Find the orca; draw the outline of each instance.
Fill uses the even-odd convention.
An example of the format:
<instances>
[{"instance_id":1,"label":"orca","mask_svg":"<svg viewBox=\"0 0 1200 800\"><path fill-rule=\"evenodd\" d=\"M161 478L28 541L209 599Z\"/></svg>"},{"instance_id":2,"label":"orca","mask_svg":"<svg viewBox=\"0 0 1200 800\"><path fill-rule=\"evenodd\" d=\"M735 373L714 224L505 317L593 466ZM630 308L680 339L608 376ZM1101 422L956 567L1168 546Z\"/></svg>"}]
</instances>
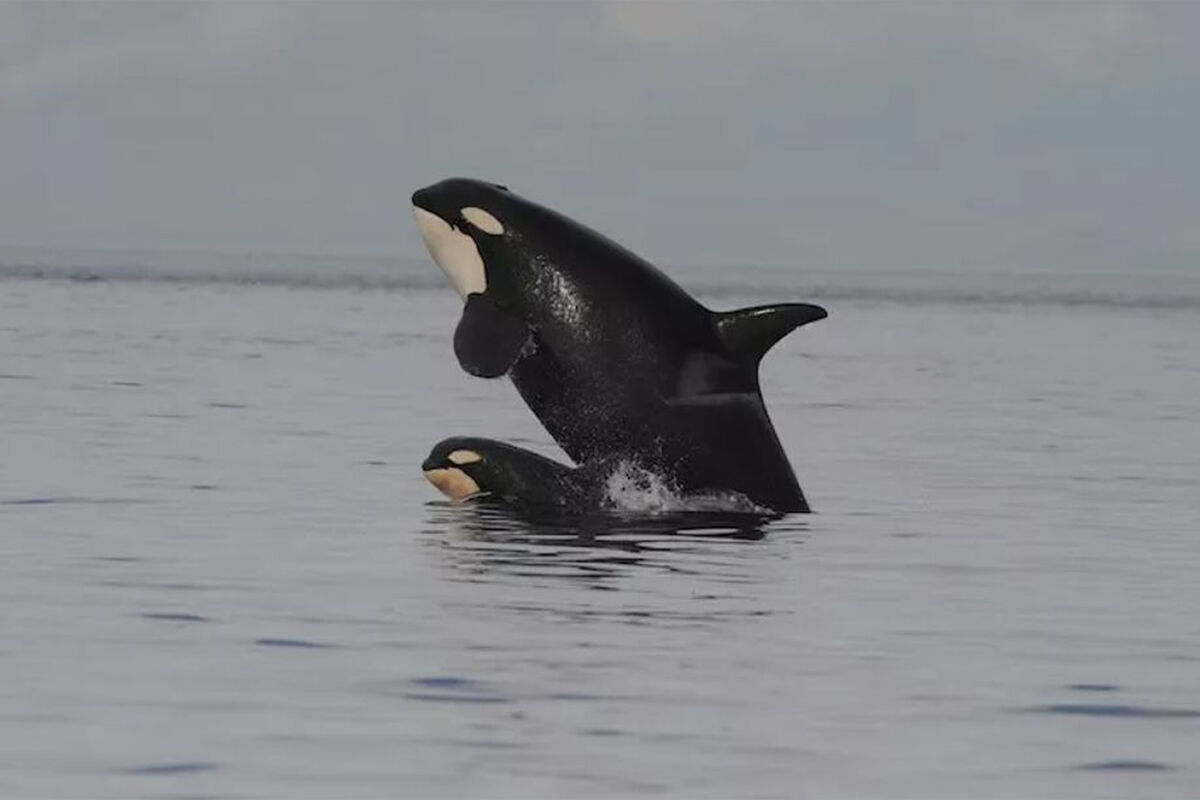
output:
<instances>
[{"instance_id":1,"label":"orca","mask_svg":"<svg viewBox=\"0 0 1200 800\"><path fill-rule=\"evenodd\" d=\"M603 460L584 467L572 468L541 455L503 442L479 437L453 437L438 442L422 464L425 477L452 501L493 500L508 504L585 511L598 509L603 501L605 479L609 471Z\"/></svg>"},{"instance_id":2,"label":"orca","mask_svg":"<svg viewBox=\"0 0 1200 800\"><path fill-rule=\"evenodd\" d=\"M735 491L759 506L779 512L810 510L765 409L758 381L759 364L766 351L793 329L828 316L822 307L805 303L783 303L721 312L709 310L651 264L606 237L557 212L520 197L502 185L454 177L414 192L413 212L427 249L465 302L454 336L454 351L462 367L472 375L490 378L508 374L525 402L571 459L582 466L599 459L626 459L661 475L684 493Z\"/></svg>"}]
</instances>

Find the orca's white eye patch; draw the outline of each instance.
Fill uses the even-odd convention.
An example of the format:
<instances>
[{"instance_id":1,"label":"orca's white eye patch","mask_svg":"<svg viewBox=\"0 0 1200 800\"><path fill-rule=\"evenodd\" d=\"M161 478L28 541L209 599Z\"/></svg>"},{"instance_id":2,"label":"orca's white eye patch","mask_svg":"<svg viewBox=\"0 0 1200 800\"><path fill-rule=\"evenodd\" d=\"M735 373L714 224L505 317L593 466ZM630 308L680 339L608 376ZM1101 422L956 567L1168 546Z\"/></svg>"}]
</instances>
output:
<instances>
[{"instance_id":1,"label":"orca's white eye patch","mask_svg":"<svg viewBox=\"0 0 1200 800\"><path fill-rule=\"evenodd\" d=\"M452 464L463 465L471 463L475 463L483 460L481 455L475 451L464 449L452 451L448 456L448 459Z\"/></svg>"},{"instance_id":2,"label":"orca's white eye patch","mask_svg":"<svg viewBox=\"0 0 1200 800\"><path fill-rule=\"evenodd\" d=\"M493 235L502 235L504 232L504 226L494 216L482 208L474 207L463 207L460 212L465 219L481 231Z\"/></svg>"}]
</instances>

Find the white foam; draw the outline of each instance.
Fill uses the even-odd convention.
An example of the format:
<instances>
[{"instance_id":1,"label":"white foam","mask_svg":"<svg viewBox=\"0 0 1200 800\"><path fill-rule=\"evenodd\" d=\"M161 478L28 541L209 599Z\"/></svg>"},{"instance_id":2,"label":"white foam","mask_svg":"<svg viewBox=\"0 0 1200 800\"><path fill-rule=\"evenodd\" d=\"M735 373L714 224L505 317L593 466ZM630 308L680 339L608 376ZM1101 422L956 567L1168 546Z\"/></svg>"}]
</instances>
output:
<instances>
[{"instance_id":1,"label":"white foam","mask_svg":"<svg viewBox=\"0 0 1200 800\"><path fill-rule=\"evenodd\" d=\"M694 494L684 494L665 477L630 460L623 460L617 464L605 481L605 491L602 503L605 507L615 511L650 514L687 512L764 513L768 510L755 504L740 493L731 491L725 492Z\"/></svg>"}]
</instances>

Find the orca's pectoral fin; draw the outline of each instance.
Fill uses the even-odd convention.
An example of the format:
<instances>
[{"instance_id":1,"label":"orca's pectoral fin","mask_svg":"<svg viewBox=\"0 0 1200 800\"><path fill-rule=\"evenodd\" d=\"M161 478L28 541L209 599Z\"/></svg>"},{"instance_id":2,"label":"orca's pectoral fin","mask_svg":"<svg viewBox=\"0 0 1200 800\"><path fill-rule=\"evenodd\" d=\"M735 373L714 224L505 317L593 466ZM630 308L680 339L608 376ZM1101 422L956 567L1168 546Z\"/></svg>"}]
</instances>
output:
<instances>
[{"instance_id":1,"label":"orca's pectoral fin","mask_svg":"<svg viewBox=\"0 0 1200 800\"><path fill-rule=\"evenodd\" d=\"M454 350L460 364L466 372L477 377L492 378L505 374L516 361L529 340L532 333L525 321L500 308L483 294L474 293L468 295L462 316L454 334Z\"/></svg>"},{"instance_id":2,"label":"orca's pectoral fin","mask_svg":"<svg viewBox=\"0 0 1200 800\"><path fill-rule=\"evenodd\" d=\"M805 303L790 303L754 307L725 312L714 312L715 324L718 335L730 352L739 358L756 365L770 348L782 338L796 328L824 318L828 315L825 309L819 306Z\"/></svg>"}]
</instances>

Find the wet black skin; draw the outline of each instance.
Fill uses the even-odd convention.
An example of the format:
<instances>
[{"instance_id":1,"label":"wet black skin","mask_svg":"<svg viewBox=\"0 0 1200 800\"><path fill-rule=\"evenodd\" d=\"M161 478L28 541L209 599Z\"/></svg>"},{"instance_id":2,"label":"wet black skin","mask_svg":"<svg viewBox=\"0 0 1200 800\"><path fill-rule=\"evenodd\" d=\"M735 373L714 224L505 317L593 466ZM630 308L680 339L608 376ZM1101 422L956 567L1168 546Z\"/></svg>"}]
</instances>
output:
<instances>
[{"instance_id":1,"label":"wet black skin","mask_svg":"<svg viewBox=\"0 0 1200 800\"><path fill-rule=\"evenodd\" d=\"M509 504L551 507L580 511L596 510L601 505L604 488L603 483L608 470L598 464L594 467L572 468L540 455L496 440L474 437L452 437L437 443L421 466L424 471L441 468L458 469L467 474L487 495L480 498L496 500ZM482 460L457 465L449 459L449 454L460 449L477 453Z\"/></svg>"},{"instance_id":2,"label":"wet black skin","mask_svg":"<svg viewBox=\"0 0 1200 800\"><path fill-rule=\"evenodd\" d=\"M507 372L524 400L565 452L579 464L622 456L666 475L686 492L735 490L759 505L778 511L808 511L808 506L768 416L758 386L758 360L776 340L797 326L825 317L824 309L806 304L788 304L724 313L712 313L648 262L587 227L490 183L452 178L414 193L412 202L473 237L485 264L487 291L469 296L455 341L456 352L467 371L489 377ZM462 217L461 208L474 206L488 211L505 227L502 235L485 234Z\"/></svg>"}]
</instances>

